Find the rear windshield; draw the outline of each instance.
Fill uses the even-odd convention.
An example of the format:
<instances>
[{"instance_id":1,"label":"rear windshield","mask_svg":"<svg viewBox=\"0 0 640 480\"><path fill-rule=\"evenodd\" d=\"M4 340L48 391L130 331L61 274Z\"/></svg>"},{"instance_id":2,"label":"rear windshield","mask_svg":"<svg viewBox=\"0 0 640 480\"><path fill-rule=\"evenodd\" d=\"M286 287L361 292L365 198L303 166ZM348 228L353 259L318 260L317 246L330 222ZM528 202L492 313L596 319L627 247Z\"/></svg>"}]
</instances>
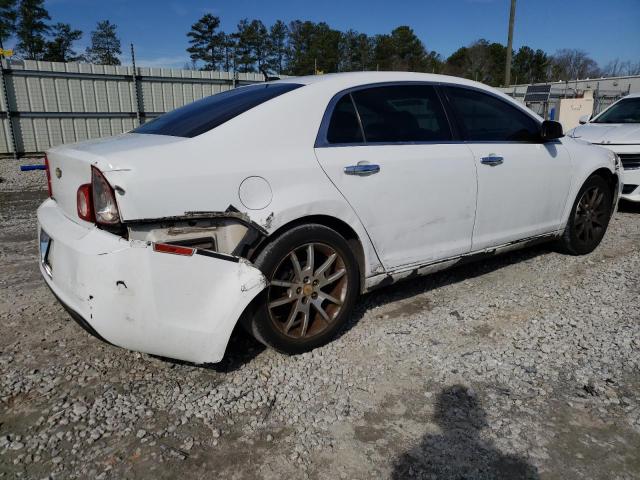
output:
<instances>
[{"instance_id":1,"label":"rear windshield","mask_svg":"<svg viewBox=\"0 0 640 480\"><path fill-rule=\"evenodd\" d=\"M301 84L285 83L270 84L266 83L237 88L210 96L164 114L149 122L144 124L133 130L134 133L163 135L191 138L213 129L235 117L265 102L302 86Z\"/></svg>"}]
</instances>

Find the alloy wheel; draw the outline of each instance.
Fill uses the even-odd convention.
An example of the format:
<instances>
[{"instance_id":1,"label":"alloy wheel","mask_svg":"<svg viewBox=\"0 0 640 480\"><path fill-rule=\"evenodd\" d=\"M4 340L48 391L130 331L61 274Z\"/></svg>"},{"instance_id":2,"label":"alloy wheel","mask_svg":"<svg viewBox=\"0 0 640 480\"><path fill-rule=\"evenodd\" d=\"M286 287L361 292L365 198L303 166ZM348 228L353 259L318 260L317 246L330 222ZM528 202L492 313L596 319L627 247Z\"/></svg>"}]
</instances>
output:
<instances>
[{"instance_id":1,"label":"alloy wheel","mask_svg":"<svg viewBox=\"0 0 640 480\"><path fill-rule=\"evenodd\" d=\"M576 208L574 220L575 233L580 242L589 243L599 239L604 235L607 223L608 207L604 201L606 194L597 186L593 186L585 190Z\"/></svg>"},{"instance_id":2,"label":"alloy wheel","mask_svg":"<svg viewBox=\"0 0 640 480\"><path fill-rule=\"evenodd\" d=\"M343 258L335 249L325 243L309 243L294 249L281 259L272 276L268 296L268 307L270 318L280 332L286 336L297 339L306 339L321 334L329 328L340 314L347 295L348 281L348 272Z\"/></svg>"}]
</instances>

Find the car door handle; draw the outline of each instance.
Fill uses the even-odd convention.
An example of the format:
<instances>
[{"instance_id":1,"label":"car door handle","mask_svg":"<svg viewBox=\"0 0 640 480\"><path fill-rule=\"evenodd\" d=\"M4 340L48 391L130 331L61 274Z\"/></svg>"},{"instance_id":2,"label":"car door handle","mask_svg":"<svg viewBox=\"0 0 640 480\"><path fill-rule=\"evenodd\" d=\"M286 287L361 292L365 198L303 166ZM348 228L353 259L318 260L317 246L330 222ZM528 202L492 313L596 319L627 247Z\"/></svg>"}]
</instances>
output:
<instances>
[{"instance_id":1,"label":"car door handle","mask_svg":"<svg viewBox=\"0 0 640 480\"><path fill-rule=\"evenodd\" d=\"M504 157L493 154L489 154L489 156L481 158L481 163L485 165L494 166L500 165L504 163Z\"/></svg>"},{"instance_id":2,"label":"car door handle","mask_svg":"<svg viewBox=\"0 0 640 480\"><path fill-rule=\"evenodd\" d=\"M344 167L344 173L348 175L368 176L380 172L380 166L376 164L362 163L358 164Z\"/></svg>"}]
</instances>

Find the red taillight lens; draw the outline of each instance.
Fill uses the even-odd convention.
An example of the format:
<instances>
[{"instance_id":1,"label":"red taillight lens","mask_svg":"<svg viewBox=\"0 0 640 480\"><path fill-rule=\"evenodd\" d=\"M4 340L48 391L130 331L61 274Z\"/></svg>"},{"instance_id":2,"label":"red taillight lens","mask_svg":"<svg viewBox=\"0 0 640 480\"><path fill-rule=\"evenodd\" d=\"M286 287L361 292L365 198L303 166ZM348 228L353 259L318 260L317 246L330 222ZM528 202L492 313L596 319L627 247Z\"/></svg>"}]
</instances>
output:
<instances>
[{"instance_id":1,"label":"red taillight lens","mask_svg":"<svg viewBox=\"0 0 640 480\"><path fill-rule=\"evenodd\" d=\"M154 243L153 246L154 251L161 253L167 253L171 254L187 256L192 256L196 250L192 248L175 245L160 243Z\"/></svg>"},{"instance_id":2,"label":"red taillight lens","mask_svg":"<svg viewBox=\"0 0 640 480\"><path fill-rule=\"evenodd\" d=\"M96 221L98 224L114 226L120 223L120 218L114 191L101 172L96 167L92 167L92 179L91 188L93 212Z\"/></svg>"},{"instance_id":3,"label":"red taillight lens","mask_svg":"<svg viewBox=\"0 0 640 480\"><path fill-rule=\"evenodd\" d=\"M93 222L94 218L92 205L91 186L90 184L84 184L79 187L77 193L77 212L79 217L84 220L89 222Z\"/></svg>"},{"instance_id":4,"label":"red taillight lens","mask_svg":"<svg viewBox=\"0 0 640 480\"><path fill-rule=\"evenodd\" d=\"M52 189L51 180L50 169L48 159L46 155L45 155L44 159L45 165L45 169L47 178L47 182L48 192L49 197L52 197Z\"/></svg>"}]
</instances>

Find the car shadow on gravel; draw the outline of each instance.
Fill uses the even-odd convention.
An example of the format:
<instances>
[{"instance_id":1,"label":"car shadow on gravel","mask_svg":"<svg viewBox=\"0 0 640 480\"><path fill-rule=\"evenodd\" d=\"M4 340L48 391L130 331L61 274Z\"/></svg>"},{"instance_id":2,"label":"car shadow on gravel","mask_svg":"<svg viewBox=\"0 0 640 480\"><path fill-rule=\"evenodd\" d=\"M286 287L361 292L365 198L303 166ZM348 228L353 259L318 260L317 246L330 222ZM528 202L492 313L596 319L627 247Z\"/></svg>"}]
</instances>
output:
<instances>
[{"instance_id":1,"label":"car shadow on gravel","mask_svg":"<svg viewBox=\"0 0 640 480\"><path fill-rule=\"evenodd\" d=\"M391 479L402 480L414 478L461 479L539 479L538 470L521 457L502 453L489 441L481 438L481 431L488 426L486 414L475 392L461 385L454 385L441 391L436 401L433 421L441 428L441 434L425 434L419 444L403 453L394 461Z\"/></svg>"},{"instance_id":2,"label":"car shadow on gravel","mask_svg":"<svg viewBox=\"0 0 640 480\"><path fill-rule=\"evenodd\" d=\"M376 290L361 297L357 304L352 316L343 329L338 333L337 337L341 337L354 327L365 315L368 310L391 303L400 301L444 287L493 272L509 266L529 260L538 256L554 252L554 244L546 243L519 250L498 255L424 276L400 281L393 285ZM451 308L455 311L455 304L451 303Z\"/></svg>"},{"instance_id":3,"label":"car shadow on gravel","mask_svg":"<svg viewBox=\"0 0 640 480\"><path fill-rule=\"evenodd\" d=\"M257 356L267 348L251 336L238 324L232 333L223 359L219 363L211 364L196 364L169 358L161 357L152 355L153 357L165 362L175 365L184 365L212 370L221 373L230 373L240 368L244 365L250 362Z\"/></svg>"}]
</instances>

